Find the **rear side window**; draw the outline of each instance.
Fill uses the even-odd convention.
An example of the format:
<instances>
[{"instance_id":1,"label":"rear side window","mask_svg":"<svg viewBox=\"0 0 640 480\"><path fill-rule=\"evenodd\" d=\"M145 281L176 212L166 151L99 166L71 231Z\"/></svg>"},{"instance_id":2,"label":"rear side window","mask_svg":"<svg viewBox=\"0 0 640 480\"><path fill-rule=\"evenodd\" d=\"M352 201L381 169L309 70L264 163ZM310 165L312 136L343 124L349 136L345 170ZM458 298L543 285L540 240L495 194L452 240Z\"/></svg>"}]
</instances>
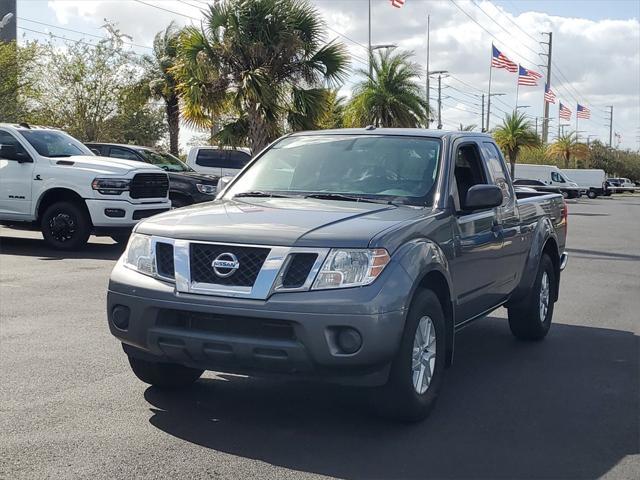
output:
<instances>
[{"instance_id":1,"label":"rear side window","mask_svg":"<svg viewBox=\"0 0 640 480\"><path fill-rule=\"evenodd\" d=\"M482 146L488 169L494 183L497 186L502 190L504 199L503 205L508 204L514 199L508 182L509 175L501 155L496 145L490 142L483 142Z\"/></svg>"},{"instance_id":2,"label":"rear side window","mask_svg":"<svg viewBox=\"0 0 640 480\"><path fill-rule=\"evenodd\" d=\"M140 161L140 159L135 153L128 149L117 147L110 147L110 157L123 159Z\"/></svg>"},{"instance_id":3,"label":"rear side window","mask_svg":"<svg viewBox=\"0 0 640 480\"><path fill-rule=\"evenodd\" d=\"M230 150L226 153L228 153L228 163L227 168L242 169L250 161L251 157L246 153L242 151L238 150Z\"/></svg>"},{"instance_id":4,"label":"rear side window","mask_svg":"<svg viewBox=\"0 0 640 480\"><path fill-rule=\"evenodd\" d=\"M224 150L216 149L202 149L198 151L196 158L196 164L204 167L223 168L227 167L227 157L228 151Z\"/></svg>"}]
</instances>

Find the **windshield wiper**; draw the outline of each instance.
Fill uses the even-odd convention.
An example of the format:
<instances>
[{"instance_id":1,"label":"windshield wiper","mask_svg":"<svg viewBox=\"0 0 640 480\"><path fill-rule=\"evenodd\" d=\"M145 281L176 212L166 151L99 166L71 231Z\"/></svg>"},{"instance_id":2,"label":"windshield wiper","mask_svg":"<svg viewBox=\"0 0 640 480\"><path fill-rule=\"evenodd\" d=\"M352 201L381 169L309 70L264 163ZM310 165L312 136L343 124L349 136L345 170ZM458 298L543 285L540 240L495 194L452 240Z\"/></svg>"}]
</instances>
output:
<instances>
[{"instance_id":1,"label":"windshield wiper","mask_svg":"<svg viewBox=\"0 0 640 480\"><path fill-rule=\"evenodd\" d=\"M248 191L246 192L241 192L233 196L233 198L250 197L255 197L276 198L291 198L285 195L268 192L262 191Z\"/></svg>"},{"instance_id":2,"label":"windshield wiper","mask_svg":"<svg viewBox=\"0 0 640 480\"><path fill-rule=\"evenodd\" d=\"M337 200L358 202L375 203L389 203L386 201L379 201L365 198L334 193L315 193L313 194L308 194L303 198L311 198L327 200Z\"/></svg>"}]
</instances>

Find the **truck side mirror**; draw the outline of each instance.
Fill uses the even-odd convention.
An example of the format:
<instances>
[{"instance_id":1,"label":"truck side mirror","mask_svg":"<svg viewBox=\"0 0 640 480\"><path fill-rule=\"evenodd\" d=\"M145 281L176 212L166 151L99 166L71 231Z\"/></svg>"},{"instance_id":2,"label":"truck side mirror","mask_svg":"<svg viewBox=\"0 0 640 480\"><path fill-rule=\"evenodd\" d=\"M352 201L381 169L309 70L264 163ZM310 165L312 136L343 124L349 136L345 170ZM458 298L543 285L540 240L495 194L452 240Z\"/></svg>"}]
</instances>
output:
<instances>
[{"instance_id":1,"label":"truck side mirror","mask_svg":"<svg viewBox=\"0 0 640 480\"><path fill-rule=\"evenodd\" d=\"M218 180L217 187L217 192L219 193L225 188L226 188L231 181L235 177L231 176L223 176Z\"/></svg>"},{"instance_id":2,"label":"truck side mirror","mask_svg":"<svg viewBox=\"0 0 640 480\"><path fill-rule=\"evenodd\" d=\"M19 163L32 163L33 159L25 152L18 151L15 145L0 145L0 158L16 161Z\"/></svg>"},{"instance_id":3,"label":"truck side mirror","mask_svg":"<svg viewBox=\"0 0 640 480\"><path fill-rule=\"evenodd\" d=\"M495 185L479 184L471 187L468 191L465 200L464 209L468 211L483 210L500 206L503 201L503 194L501 189Z\"/></svg>"}]
</instances>

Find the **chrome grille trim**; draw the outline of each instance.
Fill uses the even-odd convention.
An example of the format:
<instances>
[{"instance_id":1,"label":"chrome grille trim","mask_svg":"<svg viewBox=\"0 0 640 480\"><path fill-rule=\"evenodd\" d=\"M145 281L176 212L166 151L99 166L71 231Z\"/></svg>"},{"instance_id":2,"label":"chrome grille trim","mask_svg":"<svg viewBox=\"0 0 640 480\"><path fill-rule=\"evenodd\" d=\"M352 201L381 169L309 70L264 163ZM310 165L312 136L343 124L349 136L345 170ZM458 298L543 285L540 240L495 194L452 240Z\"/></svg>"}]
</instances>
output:
<instances>
[{"instance_id":1,"label":"chrome grille trim","mask_svg":"<svg viewBox=\"0 0 640 480\"><path fill-rule=\"evenodd\" d=\"M152 236L152 246L155 255L155 246L157 242L173 244L176 293L182 293L264 300L274 293L294 292L309 290L329 252L330 248L305 248L233 243L225 242L209 242L197 240L183 240ZM252 287L223 285L208 283L195 282L191 280L190 257L190 247L191 243L241 247L263 248L269 249L269 253ZM317 254L317 258L304 284L296 288L285 288L282 284L283 277L286 271L287 264L294 253L312 253ZM173 283L173 278L162 278Z\"/></svg>"}]
</instances>

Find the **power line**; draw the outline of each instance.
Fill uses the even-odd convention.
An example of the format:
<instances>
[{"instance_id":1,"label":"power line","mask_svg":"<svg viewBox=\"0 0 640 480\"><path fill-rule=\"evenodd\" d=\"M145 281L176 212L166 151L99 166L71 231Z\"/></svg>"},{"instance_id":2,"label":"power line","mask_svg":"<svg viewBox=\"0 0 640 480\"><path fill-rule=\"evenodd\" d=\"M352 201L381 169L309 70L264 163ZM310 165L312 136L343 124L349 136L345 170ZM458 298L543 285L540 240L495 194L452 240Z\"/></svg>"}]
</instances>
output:
<instances>
[{"instance_id":1,"label":"power line","mask_svg":"<svg viewBox=\"0 0 640 480\"><path fill-rule=\"evenodd\" d=\"M108 40L108 37L100 36L102 35L93 34L85 32L63 27L61 27L51 24L22 17L18 17L18 20L24 21L41 25L66 31L100 39ZM154 49L151 47L134 43L123 41L122 44L133 46L150 50Z\"/></svg>"},{"instance_id":2,"label":"power line","mask_svg":"<svg viewBox=\"0 0 640 480\"><path fill-rule=\"evenodd\" d=\"M199 21L201 21L201 19L172 10L152 4L146 2L141 0L132 0L143 5L161 10L170 13L194 20Z\"/></svg>"},{"instance_id":3,"label":"power line","mask_svg":"<svg viewBox=\"0 0 640 480\"><path fill-rule=\"evenodd\" d=\"M45 35L45 36L57 38L65 41L70 42L82 44L96 49L99 45L87 42L89 41L71 39L58 35L49 32L49 33L31 29L24 27L18 26L17 28L21 30L26 31L37 34ZM134 55L142 57L143 55L139 54L135 52L128 52Z\"/></svg>"}]
</instances>

